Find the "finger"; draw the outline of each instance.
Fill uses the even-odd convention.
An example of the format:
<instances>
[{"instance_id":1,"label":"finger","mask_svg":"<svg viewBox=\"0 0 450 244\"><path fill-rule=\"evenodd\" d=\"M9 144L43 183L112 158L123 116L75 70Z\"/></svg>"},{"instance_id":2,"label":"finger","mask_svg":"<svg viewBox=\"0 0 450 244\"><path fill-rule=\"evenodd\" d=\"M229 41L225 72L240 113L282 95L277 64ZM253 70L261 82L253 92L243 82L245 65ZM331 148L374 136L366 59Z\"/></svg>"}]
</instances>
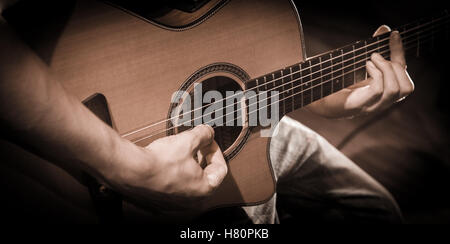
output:
<instances>
[{"instance_id":1,"label":"finger","mask_svg":"<svg viewBox=\"0 0 450 244\"><path fill-rule=\"evenodd\" d=\"M189 136L190 137L188 141L190 140L193 153L195 153L201 148L208 145L213 141L214 135L214 131L212 127L208 125L203 124L193 128L193 129L184 133L185 136Z\"/></svg>"},{"instance_id":2,"label":"finger","mask_svg":"<svg viewBox=\"0 0 450 244\"><path fill-rule=\"evenodd\" d=\"M376 99L380 99L383 94L384 88L384 84L383 73L376 67L372 61L368 61L366 67L366 69L368 73L371 78L371 80L369 84L370 92L371 96Z\"/></svg>"},{"instance_id":3,"label":"finger","mask_svg":"<svg viewBox=\"0 0 450 244\"><path fill-rule=\"evenodd\" d=\"M403 98L407 96L413 92L415 87L414 84L407 71L404 67L397 63L392 63L392 66L397 77L397 78L399 85L399 99Z\"/></svg>"},{"instance_id":4,"label":"finger","mask_svg":"<svg viewBox=\"0 0 450 244\"><path fill-rule=\"evenodd\" d=\"M365 107L371 106L373 104L379 101L383 93L383 77L381 71L379 71L371 61L368 61L366 67L368 73L369 73L370 77L367 81L366 86L359 87L353 90L349 93L345 103L345 109L352 111L355 113L359 112Z\"/></svg>"},{"instance_id":5,"label":"finger","mask_svg":"<svg viewBox=\"0 0 450 244\"><path fill-rule=\"evenodd\" d=\"M400 64L402 67L406 67L406 62L404 54L404 51L402 43L401 37L398 31L393 31L390 36L389 42L391 62Z\"/></svg>"},{"instance_id":6,"label":"finger","mask_svg":"<svg viewBox=\"0 0 450 244\"><path fill-rule=\"evenodd\" d=\"M385 33L390 32L391 30L389 26L385 25L382 25L374 32L373 37L384 34Z\"/></svg>"},{"instance_id":7,"label":"finger","mask_svg":"<svg viewBox=\"0 0 450 244\"><path fill-rule=\"evenodd\" d=\"M227 165L222 153L217 143L214 141L204 149L201 150L205 152L205 156L208 163L206 167L203 172L203 191L206 195L212 193L222 182L226 175L228 171Z\"/></svg>"},{"instance_id":8,"label":"finger","mask_svg":"<svg viewBox=\"0 0 450 244\"><path fill-rule=\"evenodd\" d=\"M371 112L377 109L382 108L396 101L399 97L399 86L396 75L395 75L394 71L390 62L385 60L381 55L377 53L372 53L371 60L375 65L377 69L381 70L383 77L383 85L384 87L382 96L380 100L375 104L370 107L365 111Z\"/></svg>"}]
</instances>

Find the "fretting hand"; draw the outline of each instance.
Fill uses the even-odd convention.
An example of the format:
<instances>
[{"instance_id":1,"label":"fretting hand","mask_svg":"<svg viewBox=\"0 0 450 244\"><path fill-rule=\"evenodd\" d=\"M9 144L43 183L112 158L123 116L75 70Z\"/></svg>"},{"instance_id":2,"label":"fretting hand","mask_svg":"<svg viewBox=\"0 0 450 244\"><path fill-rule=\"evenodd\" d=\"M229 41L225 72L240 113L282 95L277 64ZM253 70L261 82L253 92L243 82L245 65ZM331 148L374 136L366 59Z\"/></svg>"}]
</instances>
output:
<instances>
[{"instance_id":1,"label":"fretting hand","mask_svg":"<svg viewBox=\"0 0 450 244\"><path fill-rule=\"evenodd\" d=\"M392 104L404 98L414 91L414 84L406 70L406 64L403 47L400 35L397 31L393 31L390 36L389 44L390 52L390 61L386 60L379 53L374 53L366 64L366 68L369 78L350 87L344 89L336 93L311 104L307 108L311 111L322 116L330 118L343 118L356 116L386 109ZM374 37L390 31L389 27L383 25L375 32Z\"/></svg>"}]
</instances>

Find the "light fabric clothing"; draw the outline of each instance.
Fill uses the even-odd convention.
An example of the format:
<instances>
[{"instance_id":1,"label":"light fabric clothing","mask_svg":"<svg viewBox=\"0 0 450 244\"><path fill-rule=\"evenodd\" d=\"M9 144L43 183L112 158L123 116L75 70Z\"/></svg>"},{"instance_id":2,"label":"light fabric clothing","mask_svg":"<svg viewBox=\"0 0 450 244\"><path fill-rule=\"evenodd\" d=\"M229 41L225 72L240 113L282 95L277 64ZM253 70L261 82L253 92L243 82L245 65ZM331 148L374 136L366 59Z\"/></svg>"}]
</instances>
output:
<instances>
[{"instance_id":1,"label":"light fabric clothing","mask_svg":"<svg viewBox=\"0 0 450 244\"><path fill-rule=\"evenodd\" d=\"M400 210L397 204L389 192L375 180L334 147L321 136L292 118L286 116L278 123L278 133L270 139L270 156L277 183L277 192L272 199L265 203L257 206L242 207L254 223L279 223L277 208L285 209L287 214L299 221L318 222L389 222L394 223L402 221Z\"/></svg>"}]
</instances>

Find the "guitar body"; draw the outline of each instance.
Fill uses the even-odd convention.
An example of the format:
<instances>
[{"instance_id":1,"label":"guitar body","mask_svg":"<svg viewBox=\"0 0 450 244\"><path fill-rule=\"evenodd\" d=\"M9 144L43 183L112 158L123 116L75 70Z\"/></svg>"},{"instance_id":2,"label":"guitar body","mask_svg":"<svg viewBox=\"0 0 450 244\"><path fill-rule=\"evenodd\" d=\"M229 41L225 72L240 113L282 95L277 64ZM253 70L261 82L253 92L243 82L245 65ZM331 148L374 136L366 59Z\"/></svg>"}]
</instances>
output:
<instances>
[{"instance_id":1,"label":"guitar body","mask_svg":"<svg viewBox=\"0 0 450 244\"><path fill-rule=\"evenodd\" d=\"M160 137L177 132L172 129L148 139L144 138L156 131L163 131L171 126L167 123L159 123L157 127L145 128L145 126L167 119L170 114L172 93L182 89L191 89L194 83L210 82L206 87L215 87L221 84L212 84L225 80L244 90L245 80L256 77L301 61L305 58L300 20L294 5L290 1L250 0L213 1L191 14L173 11L155 21L145 19L110 4L93 1L79 1L58 40L49 63L52 72L68 91L82 101L87 101L97 94L102 94L107 100L109 114L113 127L126 138L143 146ZM275 180L271 166L268 151L269 138L261 137L258 128L250 128L244 126L233 132L235 136L231 139L216 138L216 140L229 140L224 142L229 172L222 185L208 201L206 208L211 208L235 205L253 205L261 203L271 198L275 191ZM78 199L75 203L90 199L86 188L72 179L62 180L69 174L53 169L58 172L58 178L62 185L67 185ZM71 175L79 175L76 169L72 169ZM138 133L127 133L143 127ZM180 23L181 28L173 27Z\"/></svg>"}]
</instances>

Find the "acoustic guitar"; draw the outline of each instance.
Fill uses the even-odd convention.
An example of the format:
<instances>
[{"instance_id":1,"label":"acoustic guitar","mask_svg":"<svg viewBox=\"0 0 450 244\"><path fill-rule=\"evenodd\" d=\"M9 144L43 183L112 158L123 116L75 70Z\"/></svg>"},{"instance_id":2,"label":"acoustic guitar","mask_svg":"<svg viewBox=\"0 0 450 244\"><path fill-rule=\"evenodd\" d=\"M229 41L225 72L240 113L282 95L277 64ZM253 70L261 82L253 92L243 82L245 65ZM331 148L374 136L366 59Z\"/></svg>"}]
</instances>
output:
<instances>
[{"instance_id":1,"label":"acoustic guitar","mask_svg":"<svg viewBox=\"0 0 450 244\"><path fill-rule=\"evenodd\" d=\"M192 94L196 85L202 84L203 94L214 89L226 96L225 91L277 91L279 95L277 103L268 102L268 106L277 106L280 117L365 79L366 75L365 64L373 51L389 58L388 33L364 40L312 57L305 56L302 28L298 12L292 1L252 0L200 0L196 6L179 6L156 13L149 13L127 5L125 1L78 1L55 46L49 64L51 70L64 87L125 138L143 147L159 138L179 133L192 127L174 124L173 117L182 102L183 98L173 99L178 90ZM275 180L268 153L270 137L262 137L259 133L263 127L248 125L249 103L247 99L238 110L232 112L241 123L234 126L214 126L216 140L222 150L227 162L229 171L223 183L205 204L208 209L227 206L260 204L271 198L275 191ZM423 19L395 29L401 33L405 49L419 52L429 48L448 35L448 13ZM89 201L87 188L74 183L69 187L84 200ZM77 169L72 169L71 174L77 177ZM98 183L99 192L106 190ZM209 104L202 104L202 110ZM259 107L254 111L261 112Z\"/></svg>"}]
</instances>

